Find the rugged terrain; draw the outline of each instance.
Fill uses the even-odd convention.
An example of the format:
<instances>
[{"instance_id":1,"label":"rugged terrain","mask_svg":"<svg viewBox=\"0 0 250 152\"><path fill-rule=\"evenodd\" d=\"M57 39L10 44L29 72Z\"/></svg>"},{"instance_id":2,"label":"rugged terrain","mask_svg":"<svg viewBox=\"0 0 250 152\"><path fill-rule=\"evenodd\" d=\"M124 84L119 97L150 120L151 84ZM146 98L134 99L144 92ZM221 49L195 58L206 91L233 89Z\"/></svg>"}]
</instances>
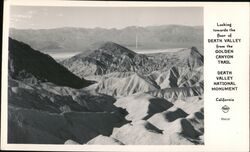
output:
<instances>
[{"instance_id":1,"label":"rugged terrain","mask_svg":"<svg viewBox=\"0 0 250 152\"><path fill-rule=\"evenodd\" d=\"M86 77L91 78L97 81L96 90L98 92L114 96L125 96L141 92L147 92L153 95L166 98L194 96L201 95L203 91L203 57L195 47L193 47L186 49L182 49L176 52L166 53L159 53L147 55L143 54L138 54L118 44L112 42L108 42L98 47L100 48L90 51L88 54L84 53L76 55L68 59L63 60L61 64L68 68L74 74L82 78Z\"/></svg>"},{"instance_id":2,"label":"rugged terrain","mask_svg":"<svg viewBox=\"0 0 250 152\"><path fill-rule=\"evenodd\" d=\"M66 59L59 63L49 56L39 51L35 50L28 45L10 38L9 43L9 60L8 113L8 143L60 144L90 144L139 145L148 144L146 145L204 144L203 136L204 132L203 88L203 56L196 47L192 47L172 52L149 54L139 54L119 44L112 42L107 42L103 43L98 47Z\"/></svg>"}]
</instances>

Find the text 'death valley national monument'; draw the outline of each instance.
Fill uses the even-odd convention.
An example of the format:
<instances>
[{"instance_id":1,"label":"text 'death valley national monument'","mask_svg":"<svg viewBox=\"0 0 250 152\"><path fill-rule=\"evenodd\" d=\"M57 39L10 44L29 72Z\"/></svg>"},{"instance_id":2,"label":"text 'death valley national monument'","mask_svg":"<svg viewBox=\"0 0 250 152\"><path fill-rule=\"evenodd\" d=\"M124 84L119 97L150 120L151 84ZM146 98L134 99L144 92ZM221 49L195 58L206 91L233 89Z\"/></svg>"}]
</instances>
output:
<instances>
[{"instance_id":1,"label":"text 'death valley national monument'","mask_svg":"<svg viewBox=\"0 0 250 152\"><path fill-rule=\"evenodd\" d=\"M84 7L34 6L10 6L10 13L8 72L8 143L21 144L67 144L90 145L204 145L204 102L203 97L204 87L203 66L204 62L203 51L203 7Z\"/></svg>"}]
</instances>

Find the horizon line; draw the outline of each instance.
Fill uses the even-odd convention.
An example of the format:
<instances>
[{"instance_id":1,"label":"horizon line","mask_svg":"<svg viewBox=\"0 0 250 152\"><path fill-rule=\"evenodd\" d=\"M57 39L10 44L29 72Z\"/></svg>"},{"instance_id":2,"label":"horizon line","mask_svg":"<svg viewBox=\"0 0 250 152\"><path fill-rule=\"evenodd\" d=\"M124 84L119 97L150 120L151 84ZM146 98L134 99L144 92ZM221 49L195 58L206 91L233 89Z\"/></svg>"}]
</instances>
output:
<instances>
[{"instance_id":1,"label":"horizon line","mask_svg":"<svg viewBox=\"0 0 250 152\"><path fill-rule=\"evenodd\" d=\"M63 26L59 27L45 28L21 28L9 27L9 29L24 30L45 30L56 29L71 28L87 29L99 29L114 30L120 30L131 27L144 28L153 27L168 26L177 26L192 27L204 27L204 25L191 25L175 24L163 24L161 25L153 25L143 26L139 25L141 26L132 25L120 28L112 27L108 28L104 27L98 27L100 26L94 27L87 27L71 26Z\"/></svg>"}]
</instances>

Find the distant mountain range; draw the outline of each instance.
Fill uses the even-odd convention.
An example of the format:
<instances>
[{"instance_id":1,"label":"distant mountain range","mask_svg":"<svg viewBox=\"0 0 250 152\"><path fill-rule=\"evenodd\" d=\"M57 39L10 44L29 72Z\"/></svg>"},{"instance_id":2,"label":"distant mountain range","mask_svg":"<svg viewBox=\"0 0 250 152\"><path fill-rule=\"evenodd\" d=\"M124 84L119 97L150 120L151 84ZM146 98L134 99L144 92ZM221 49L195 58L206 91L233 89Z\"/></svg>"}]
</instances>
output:
<instances>
[{"instance_id":1,"label":"distant mountain range","mask_svg":"<svg viewBox=\"0 0 250 152\"><path fill-rule=\"evenodd\" d=\"M95 28L91 29L85 28L76 28L70 27L50 29L10 29L10 37L28 44L33 48L45 52L82 52L87 51L90 49L95 49L105 42L110 41L117 43L130 49L135 51L136 41L136 34L138 39L138 50L155 49L181 48L185 48L195 46L200 50L204 49L203 48L203 26L193 26L171 25L164 25L162 26L136 27L134 26L119 29L112 28L114 29Z\"/></svg>"}]
</instances>

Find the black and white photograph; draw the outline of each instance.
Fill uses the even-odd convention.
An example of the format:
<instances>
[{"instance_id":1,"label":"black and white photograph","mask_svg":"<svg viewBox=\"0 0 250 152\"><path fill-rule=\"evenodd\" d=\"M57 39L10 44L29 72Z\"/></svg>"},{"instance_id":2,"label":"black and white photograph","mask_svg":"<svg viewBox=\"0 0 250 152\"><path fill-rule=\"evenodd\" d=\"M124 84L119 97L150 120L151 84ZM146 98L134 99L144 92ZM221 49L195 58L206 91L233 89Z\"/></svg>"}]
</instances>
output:
<instances>
[{"instance_id":1,"label":"black and white photograph","mask_svg":"<svg viewBox=\"0 0 250 152\"><path fill-rule=\"evenodd\" d=\"M58 144L81 145L204 145L204 97L204 77L203 70L204 60L203 7L99 7L69 6L19 6L11 5L10 10L8 45L8 123L7 144Z\"/></svg>"}]
</instances>

